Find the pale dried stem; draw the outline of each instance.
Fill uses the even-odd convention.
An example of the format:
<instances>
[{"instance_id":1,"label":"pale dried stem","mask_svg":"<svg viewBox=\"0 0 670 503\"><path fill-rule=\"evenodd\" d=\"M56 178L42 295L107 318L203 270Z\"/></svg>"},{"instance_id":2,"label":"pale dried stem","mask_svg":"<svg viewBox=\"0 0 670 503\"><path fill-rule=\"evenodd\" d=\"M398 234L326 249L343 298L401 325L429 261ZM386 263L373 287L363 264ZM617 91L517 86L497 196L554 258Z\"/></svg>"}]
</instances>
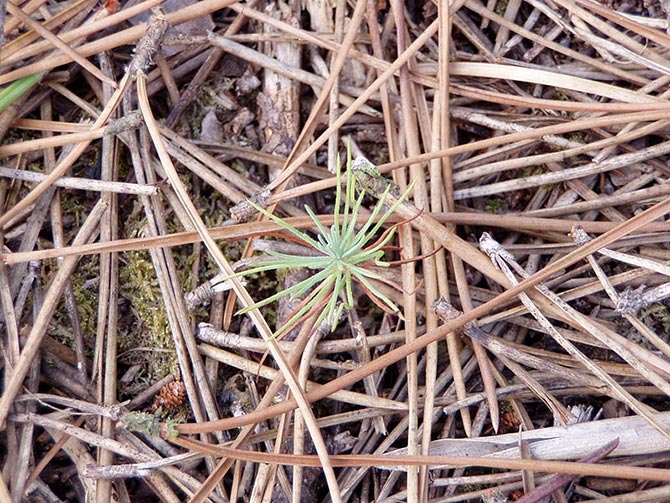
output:
<instances>
[{"instance_id":1,"label":"pale dried stem","mask_svg":"<svg viewBox=\"0 0 670 503\"><path fill-rule=\"evenodd\" d=\"M603 210L621 205L655 199L666 196L670 193L670 188L666 184L662 184L635 191L608 196L609 195L600 195L593 193L594 198L586 201L579 202L566 206L560 206L527 211L523 213L525 215L544 218L579 214L594 210ZM622 218L615 221L622 221Z\"/></svg>"},{"instance_id":2,"label":"pale dried stem","mask_svg":"<svg viewBox=\"0 0 670 503\"><path fill-rule=\"evenodd\" d=\"M20 118L15 120L10 124L13 128L37 131L66 132L80 132L87 131L90 127L84 123L76 123L56 121L52 121L33 119ZM98 114L96 111L96 117Z\"/></svg>"},{"instance_id":3,"label":"pale dried stem","mask_svg":"<svg viewBox=\"0 0 670 503\"><path fill-rule=\"evenodd\" d=\"M117 401L117 360L118 312L117 308L119 295L119 261L117 253L100 254L100 278L98 294L98 320L96 336L96 346L98 359L95 363L98 367L91 373L98 376L98 399L101 403L112 404ZM113 182L118 178L118 153L114 136L106 136L102 138L101 153L101 180ZM119 233L118 210L118 200L114 194L107 192L102 195L102 199L110 210L100 223L100 240L117 239ZM96 501L102 503L111 499L113 485L108 481L97 482ZM102 418L100 431L103 436L115 438L115 424L107 418ZM113 465L114 457L110 451L101 450L97 453L99 466ZM104 53L99 56L101 67L112 73L112 65L109 56ZM103 85L103 99L107 102L112 99L115 86Z\"/></svg>"},{"instance_id":4,"label":"pale dried stem","mask_svg":"<svg viewBox=\"0 0 670 503\"><path fill-rule=\"evenodd\" d=\"M540 165L550 162L560 162L581 154L594 156L599 149L628 142L651 134L668 126L668 121L657 121L650 124L638 126L631 131L623 134L585 144L572 140L567 140L561 137L545 135L540 139L548 144L563 149L556 152L506 159L476 166L468 169L460 169L454 176L454 181L460 183L480 177L508 170ZM458 110L453 113L454 117L463 119L509 133L513 132L530 131L531 128L500 120L487 117L479 113L474 113ZM461 167L457 164L457 168Z\"/></svg>"},{"instance_id":5,"label":"pale dried stem","mask_svg":"<svg viewBox=\"0 0 670 503\"><path fill-rule=\"evenodd\" d=\"M76 303L73 283L68 279L65 285L63 294L68 315L72 328L74 341L73 342L76 356L77 372L80 382L85 382L87 368L84 347L84 343L79 314ZM61 200L61 195L57 190L50 204L51 231L53 238L54 247L64 246L66 242L64 230ZM26 483L29 488L31 480L37 479L41 470L46 467L46 463L56 455L67 441L65 436L57 441L55 446L43 459L44 464L35 468ZM53 148L46 148L44 152L44 166L47 173L51 171L56 165L56 156ZM85 447L71 445L64 450L69 453L77 466L81 466L76 462L85 457ZM40 106L41 119L52 119L52 100L46 100ZM88 482L87 486L93 495L96 489L94 484ZM42 136L47 137L52 135L46 131ZM15 272L20 274L21 268L16 267ZM63 259L58 259L61 264Z\"/></svg>"},{"instance_id":6,"label":"pale dried stem","mask_svg":"<svg viewBox=\"0 0 670 503\"><path fill-rule=\"evenodd\" d=\"M423 92L418 98L420 106L418 108L424 141L435 150L450 145L449 104L448 87L449 35L450 29L449 10L447 2L439 2L438 13L439 68L438 79L440 92L434 101L432 124L429 124ZM451 159L445 158L441 163L437 160L431 163L430 172L430 201L427 192L427 186L422 177L416 196L424 208L435 212L443 210L444 204L441 197L443 183L445 183L447 206L452 203ZM421 453L427 455L432 435L433 410L437 372L438 344L432 344L427 347L426 356L426 388L421 445ZM424 260L424 276L426 283L426 304L431 304L441 294L448 295L447 264L443 252ZM450 334L447 340L450 362L453 368L453 376L460 394L464 396L465 386L458 356L460 349L454 334ZM435 250L435 243L429 238L422 238L421 243L422 253L429 254ZM420 479L423 497L428 496L427 470L421 468ZM463 425L467 435L471 435L471 422L468 410L462 410ZM428 330L437 328L437 318L430 310L426 310ZM443 167L445 171L444 182L442 176ZM424 139L430 135L430 140Z\"/></svg>"},{"instance_id":7,"label":"pale dried stem","mask_svg":"<svg viewBox=\"0 0 670 503\"><path fill-rule=\"evenodd\" d=\"M187 453L148 462L109 466L88 466L84 472L86 476L95 479L117 479L138 477L142 478L165 466L170 466L184 462L198 459L203 456L193 453Z\"/></svg>"},{"instance_id":8,"label":"pale dried stem","mask_svg":"<svg viewBox=\"0 0 670 503\"><path fill-rule=\"evenodd\" d=\"M648 110L649 111L668 108L668 104L660 100L655 102L642 99L635 94L622 93L620 88L596 86L586 79L582 79L575 84L574 80L578 77L574 77L569 81L561 84L563 94L580 97L587 92L624 102L601 102L565 101L512 95L505 93L470 87L460 84L452 84L451 89L452 94L459 95L466 98L509 106L523 107L530 106L550 112L564 111L569 112L589 112L597 114L608 113L629 113ZM490 78L503 78L508 67L504 65L473 63L454 63L453 73L459 73L464 76ZM536 84L549 85L553 78L559 74L543 71L539 73L527 75L517 72L515 80Z\"/></svg>"},{"instance_id":9,"label":"pale dried stem","mask_svg":"<svg viewBox=\"0 0 670 503\"><path fill-rule=\"evenodd\" d=\"M266 348L264 342L254 338L216 330L208 324L201 323L197 336L205 342L220 347L227 347L261 353L265 352ZM358 338L344 339L321 341L316 348L317 354L325 354L356 351L360 345ZM370 335L365 336L366 345L371 348L393 344L404 340L404 331L399 331L386 334ZM291 352L296 344L292 341L286 341L282 340L277 342L285 352Z\"/></svg>"},{"instance_id":10,"label":"pale dried stem","mask_svg":"<svg viewBox=\"0 0 670 503\"><path fill-rule=\"evenodd\" d=\"M86 132L67 134L45 138L14 143L0 147L0 158L2 158L29 152L39 150L43 148L56 147L83 142L90 142L95 139L101 138L105 133L105 128L95 127Z\"/></svg>"},{"instance_id":11,"label":"pale dried stem","mask_svg":"<svg viewBox=\"0 0 670 503\"><path fill-rule=\"evenodd\" d=\"M562 0L557 2L569 11L572 24L571 31L601 53L605 61L616 62L617 59L622 59L627 62L632 62L644 67L650 68L662 73L667 73L670 62L652 48L639 42L623 33L610 24L602 20L578 6L569 0ZM589 25L597 30L601 34L597 36L592 33Z\"/></svg>"},{"instance_id":12,"label":"pale dried stem","mask_svg":"<svg viewBox=\"0 0 670 503\"><path fill-rule=\"evenodd\" d=\"M435 124L432 145L433 151L448 148L452 145L451 130L451 111L449 89L450 76L449 71L451 32L451 20L459 16L451 16L449 1L441 0L438 4L438 38L439 46L437 74L438 82L438 93L434 100L434 112ZM431 182L431 211L436 212L445 210L454 211L453 188L454 183L453 172L453 160L449 155L439 159L430 162ZM446 341L457 397L462 400L467 393L459 356L461 349L456 332L447 335ZM448 276L446 254L441 250L436 257L436 261L439 295L449 298ZM471 419L469 409L463 408L460 413L466 435L471 436ZM454 262L457 286L462 284L464 279L460 273L463 265ZM444 184L445 202L441 200L441 184ZM424 437L422 444L424 454L427 447ZM459 260L453 256L451 260Z\"/></svg>"},{"instance_id":13,"label":"pale dried stem","mask_svg":"<svg viewBox=\"0 0 670 503\"><path fill-rule=\"evenodd\" d=\"M29 15L36 11L41 6L46 3L46 0L31 0L23 6L24 12ZM22 23L19 19L11 18L6 20L3 27L3 31L5 36L9 35L13 31Z\"/></svg>"},{"instance_id":14,"label":"pale dried stem","mask_svg":"<svg viewBox=\"0 0 670 503\"><path fill-rule=\"evenodd\" d=\"M364 330L363 326L354 311L350 315L350 321L354 337L354 341L356 345L356 351L360 364L365 364L371 361L370 350L370 346L367 335ZM364 385L367 394L376 398L380 396L378 389L381 378L381 374L377 373L369 376L364 379ZM373 419L373 425L376 433L385 436L388 432L382 417L377 417ZM315 351L319 351L318 345Z\"/></svg>"},{"instance_id":15,"label":"pale dried stem","mask_svg":"<svg viewBox=\"0 0 670 503\"><path fill-rule=\"evenodd\" d=\"M322 328L326 327L316 327L315 333L311 336L306 345L301 358L298 373L298 381L303 388L307 390L308 378L311 368L310 362L316 354L316 348L319 341L327 334ZM304 421L300 411L296 411L294 415L293 432L293 453L299 455L305 453L305 436L306 430ZM295 466L292 473L293 477L292 498L293 503L300 503L303 490L304 469L300 466ZM308 321L307 325L313 325L314 317ZM282 417L287 418L287 414ZM306 496L310 496L309 492Z\"/></svg>"},{"instance_id":16,"label":"pale dried stem","mask_svg":"<svg viewBox=\"0 0 670 503\"><path fill-rule=\"evenodd\" d=\"M612 21L622 27L629 29L633 33L639 34L658 43L662 47L666 47L670 42L670 36L658 30L648 28L642 24L635 21L613 9L605 8L594 2L582 0L576 0L575 3L583 6L587 9L597 13L603 17Z\"/></svg>"},{"instance_id":17,"label":"pale dried stem","mask_svg":"<svg viewBox=\"0 0 670 503\"><path fill-rule=\"evenodd\" d=\"M6 355L6 366L13 367L17 361L20 355L21 347L19 336L19 324L17 314L11 293L9 277L9 272L5 263L0 268L0 285L4 285L0 290L0 298L2 302L2 314L5 321L5 328L7 332L7 336L5 349Z\"/></svg>"},{"instance_id":18,"label":"pale dried stem","mask_svg":"<svg viewBox=\"0 0 670 503\"><path fill-rule=\"evenodd\" d=\"M468 467L475 466L509 469L526 469L536 471L573 474L581 476L601 476L630 479L670 481L670 472L664 469L628 466L596 465L585 463L557 461L510 459L492 457L439 455L430 457L422 456L398 455L372 455L333 455L333 463L337 466L377 466L396 467L404 465L417 466L443 465ZM221 446L207 445L179 438L174 442L196 451L219 456L235 456L241 459L260 463L265 462L279 463L288 465L301 464L305 466L318 466L319 460L317 456L276 454L248 451Z\"/></svg>"},{"instance_id":19,"label":"pale dried stem","mask_svg":"<svg viewBox=\"0 0 670 503\"><path fill-rule=\"evenodd\" d=\"M87 191L106 192L110 192L135 195L145 195L149 196L158 194L158 187L124 182L111 182L85 178L67 177L63 177L54 182L53 186ZM22 170L0 167L0 176L15 179L36 183L41 182L46 176L45 174Z\"/></svg>"},{"instance_id":20,"label":"pale dried stem","mask_svg":"<svg viewBox=\"0 0 670 503\"><path fill-rule=\"evenodd\" d=\"M664 155L670 152L670 142L666 142L635 152L623 154L608 159L599 163L592 162L585 165L572 168L565 168L559 171L537 175L465 189L457 190L453 196L457 199L464 199L489 195L507 191L518 190L583 178L590 175L603 173L626 166L650 160Z\"/></svg>"},{"instance_id":21,"label":"pale dried stem","mask_svg":"<svg viewBox=\"0 0 670 503\"><path fill-rule=\"evenodd\" d=\"M259 376L272 381L278 378L278 371L265 366L259 366L257 363L218 348L202 343L199 347L201 354L213 359L244 371L257 374ZM384 398L375 398L356 392L342 390L330 396L331 399L357 405L367 406L392 410L407 410L407 405L401 402ZM314 389L318 389L322 386L312 382L308 382L306 388L308 392Z\"/></svg>"},{"instance_id":22,"label":"pale dried stem","mask_svg":"<svg viewBox=\"0 0 670 503\"><path fill-rule=\"evenodd\" d=\"M172 68L163 55L159 52L154 58L157 66L160 72L161 78L165 84L170 100L171 104L173 107L178 103L180 96L178 88Z\"/></svg>"}]
</instances>

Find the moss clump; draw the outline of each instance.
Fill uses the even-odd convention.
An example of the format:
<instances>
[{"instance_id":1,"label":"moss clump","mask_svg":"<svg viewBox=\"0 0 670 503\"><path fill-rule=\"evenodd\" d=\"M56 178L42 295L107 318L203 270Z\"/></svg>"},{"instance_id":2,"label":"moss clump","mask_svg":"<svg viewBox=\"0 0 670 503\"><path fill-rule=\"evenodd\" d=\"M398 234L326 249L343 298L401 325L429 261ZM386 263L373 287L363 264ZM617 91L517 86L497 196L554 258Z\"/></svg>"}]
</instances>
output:
<instances>
[{"instance_id":1,"label":"moss clump","mask_svg":"<svg viewBox=\"0 0 670 503\"><path fill-rule=\"evenodd\" d=\"M121 283L121 293L129 302L129 306L132 312L141 324L141 328L148 338L143 341L149 345L166 349L174 347L166 311L163 304L163 299L151 260L146 252L135 251L125 254L126 266L120 271Z\"/></svg>"},{"instance_id":2,"label":"moss clump","mask_svg":"<svg viewBox=\"0 0 670 503\"><path fill-rule=\"evenodd\" d=\"M158 281L151 261L146 251L132 251L123 254L124 264L120 269L120 294L127 304L124 334L119 337L119 352L124 354L123 363L131 365L141 364L143 369L137 376L134 383L143 387L154 382L171 373L178 376L179 370L168 319ZM132 384L127 391L131 393Z\"/></svg>"},{"instance_id":3,"label":"moss clump","mask_svg":"<svg viewBox=\"0 0 670 503\"><path fill-rule=\"evenodd\" d=\"M79 317L82 336L89 346L93 347L97 332L99 295L98 287L99 265L99 256L92 256L82 260L70 278L73 290L76 307ZM61 302L54 318L55 326L51 334L59 341L70 346L73 338L70 319L64 302ZM47 277L46 273L43 277Z\"/></svg>"},{"instance_id":4,"label":"moss clump","mask_svg":"<svg viewBox=\"0 0 670 503\"><path fill-rule=\"evenodd\" d=\"M485 198L485 209L488 213L497 214L501 209L505 208L506 203L504 199L496 197L490 198Z\"/></svg>"},{"instance_id":5,"label":"moss clump","mask_svg":"<svg viewBox=\"0 0 670 503\"><path fill-rule=\"evenodd\" d=\"M509 3L508 1L500 1L502 2L497 2L495 7L494 12L500 16L504 16L508 7Z\"/></svg>"},{"instance_id":6,"label":"moss clump","mask_svg":"<svg viewBox=\"0 0 670 503\"><path fill-rule=\"evenodd\" d=\"M129 431L141 433L153 436L160 436L160 420L159 415L142 412L135 412L130 412L123 417L123 423L126 429Z\"/></svg>"},{"instance_id":7,"label":"moss clump","mask_svg":"<svg viewBox=\"0 0 670 503\"><path fill-rule=\"evenodd\" d=\"M648 326L660 334L670 334L670 310L666 304L667 303L658 303L646 307L640 311L640 316L647 326ZM667 340L667 335L663 338Z\"/></svg>"},{"instance_id":8,"label":"moss clump","mask_svg":"<svg viewBox=\"0 0 670 503\"><path fill-rule=\"evenodd\" d=\"M99 301L99 282L100 268L98 254L81 258L69 279L71 283L82 336L88 349L93 348L97 332ZM69 197L69 192L67 197L61 197L62 218L64 223L64 244L69 245L76 235L91 209L92 205L84 196L76 197ZM49 333L55 339L67 346L74 349L73 342L74 338L71 317L62 297L53 318L51 324L52 328ZM40 266L41 270L39 276L43 286L47 286L59 268L57 259L48 259L41 262ZM39 237L37 243L38 250L54 249L53 236L44 231ZM92 356L92 349L87 355ZM24 310L24 314L29 311ZM30 302L27 307L31 306Z\"/></svg>"}]
</instances>

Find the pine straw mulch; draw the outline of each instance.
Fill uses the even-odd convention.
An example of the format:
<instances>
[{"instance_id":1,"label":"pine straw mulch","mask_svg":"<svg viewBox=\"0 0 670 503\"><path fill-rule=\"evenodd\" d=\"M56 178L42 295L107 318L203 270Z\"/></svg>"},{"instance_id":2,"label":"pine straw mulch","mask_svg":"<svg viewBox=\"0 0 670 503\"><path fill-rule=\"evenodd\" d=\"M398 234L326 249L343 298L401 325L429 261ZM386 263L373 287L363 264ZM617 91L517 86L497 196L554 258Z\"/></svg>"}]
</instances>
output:
<instances>
[{"instance_id":1,"label":"pine straw mulch","mask_svg":"<svg viewBox=\"0 0 670 503\"><path fill-rule=\"evenodd\" d=\"M669 3L574 0L383 2L174 2L168 15L148 14L159 2L32 1L6 2L0 76L1 208L2 395L0 399L0 501L430 501L669 501L670 418L668 277L670 113ZM267 249L305 253L291 235L245 202L249 197L305 232L318 232L304 210L307 204L328 227L333 223L336 161L350 149L378 166L359 213L362 222L378 201L375 185L414 186L384 227L398 231L385 256L384 280L373 285L401 310L381 309L372 289L357 284L336 328L313 324L321 305L281 339L271 334L289 320L301 300L286 298L243 316L235 312L309 277L309 268L223 281L235 267L247 267Z\"/></svg>"}]
</instances>

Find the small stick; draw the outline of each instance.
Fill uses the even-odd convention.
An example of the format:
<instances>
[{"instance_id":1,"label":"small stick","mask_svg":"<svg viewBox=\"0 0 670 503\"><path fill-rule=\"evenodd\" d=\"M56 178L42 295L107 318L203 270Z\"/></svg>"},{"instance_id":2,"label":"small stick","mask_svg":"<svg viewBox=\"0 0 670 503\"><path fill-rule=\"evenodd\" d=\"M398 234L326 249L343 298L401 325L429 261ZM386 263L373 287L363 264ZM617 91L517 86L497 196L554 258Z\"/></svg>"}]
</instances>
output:
<instances>
[{"instance_id":1,"label":"small stick","mask_svg":"<svg viewBox=\"0 0 670 503\"><path fill-rule=\"evenodd\" d=\"M132 183L104 181L92 179L75 177L63 177L55 181L53 185L65 188L104 192L110 192L127 194L152 196L158 194L159 190L157 186ZM47 175L40 173L3 167L0 167L0 176L9 178L38 183L47 178Z\"/></svg>"},{"instance_id":2,"label":"small stick","mask_svg":"<svg viewBox=\"0 0 670 503\"><path fill-rule=\"evenodd\" d=\"M139 477L142 478L163 467L197 459L204 457L202 454L194 453L186 453L164 458L154 461L149 461L141 463L118 465L99 466L91 465L86 465L81 474L84 477L88 477L96 479L112 479Z\"/></svg>"},{"instance_id":3,"label":"small stick","mask_svg":"<svg viewBox=\"0 0 670 503\"><path fill-rule=\"evenodd\" d=\"M535 488L516 501L516 503L535 503L557 490L569 482L576 479L579 475L573 475L564 473L560 473L552 477L548 480ZM619 444L619 439L614 439L606 444L602 447L583 457L577 460L577 462L584 463L597 463L609 455Z\"/></svg>"}]
</instances>

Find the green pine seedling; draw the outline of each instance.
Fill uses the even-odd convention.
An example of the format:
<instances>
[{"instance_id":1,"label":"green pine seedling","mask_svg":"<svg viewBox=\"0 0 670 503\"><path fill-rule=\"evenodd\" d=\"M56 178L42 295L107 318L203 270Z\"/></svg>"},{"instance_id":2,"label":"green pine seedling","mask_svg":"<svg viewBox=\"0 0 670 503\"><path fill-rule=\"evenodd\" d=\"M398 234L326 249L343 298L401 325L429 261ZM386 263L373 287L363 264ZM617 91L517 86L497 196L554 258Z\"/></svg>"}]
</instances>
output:
<instances>
[{"instance_id":1,"label":"green pine seedling","mask_svg":"<svg viewBox=\"0 0 670 503\"><path fill-rule=\"evenodd\" d=\"M343 309L352 309L354 302L353 283L359 283L374 303L386 311L396 313L402 318L399 308L385 295L377 289L371 280L377 280L398 288L400 287L365 266L373 264L386 267L390 265L382 260L384 253L383 247L393 238L395 226L388 229L376 240L372 242L376 234L398 206L407 196L411 187L392 205L383 212L388 190L382 195L365 223L357 229L359 212L365 193L355 196L355 182L351 168L351 157L348 153L346 176L346 192L342 188L341 165L338 157L336 178L337 182L333 225L329 229L323 225L310 207L304 206L319 232L315 239L250 201L255 208L283 228L319 252L318 256L298 256L268 250L268 259L262 259L251 269L237 273L236 277L272 270L307 268L315 271L312 276L292 286L241 310L236 314L243 314L266 305L290 295L292 299L297 299L311 291L301 302L285 325L275 332L274 337L284 334L317 309L322 309L314 326L319 326L324 320L330 325L331 331L335 329Z\"/></svg>"}]
</instances>

